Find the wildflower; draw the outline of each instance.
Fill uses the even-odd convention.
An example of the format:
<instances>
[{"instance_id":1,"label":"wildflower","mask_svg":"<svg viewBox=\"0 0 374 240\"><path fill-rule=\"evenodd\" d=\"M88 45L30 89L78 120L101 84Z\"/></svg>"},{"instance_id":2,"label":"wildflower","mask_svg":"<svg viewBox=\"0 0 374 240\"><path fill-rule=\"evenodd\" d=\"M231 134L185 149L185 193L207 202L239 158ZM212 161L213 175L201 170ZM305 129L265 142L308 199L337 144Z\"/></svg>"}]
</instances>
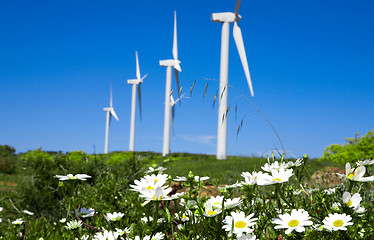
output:
<instances>
[{"instance_id":1,"label":"wildflower","mask_svg":"<svg viewBox=\"0 0 374 240\"><path fill-rule=\"evenodd\" d=\"M67 176L61 175L56 175L55 177L59 179L60 181L71 180L79 180L86 181L88 177L89 178L90 178L92 177L86 174L78 174L74 175L70 174L65 175Z\"/></svg>"},{"instance_id":2,"label":"wildflower","mask_svg":"<svg viewBox=\"0 0 374 240\"><path fill-rule=\"evenodd\" d=\"M192 217L192 212L190 210L186 210L183 214L182 212L180 219L178 213L175 213L175 217L178 219L179 219L183 222L189 221L190 217L191 215Z\"/></svg>"},{"instance_id":3,"label":"wildflower","mask_svg":"<svg viewBox=\"0 0 374 240\"><path fill-rule=\"evenodd\" d=\"M155 189L153 189L150 191L141 192L140 198L141 197L142 197L146 199L146 202L143 203L143 206L152 201L170 200L175 199L166 195L172 191L172 189L170 188L163 189L162 187L158 187Z\"/></svg>"},{"instance_id":4,"label":"wildflower","mask_svg":"<svg viewBox=\"0 0 374 240\"><path fill-rule=\"evenodd\" d=\"M166 183L168 176L167 174L156 174L158 175L153 174L151 175L147 175L140 179L140 180L141 181L137 180L134 181L135 185L129 185L131 186L133 191L143 192L147 191L151 191L157 188L162 186Z\"/></svg>"},{"instance_id":5,"label":"wildflower","mask_svg":"<svg viewBox=\"0 0 374 240\"><path fill-rule=\"evenodd\" d=\"M353 225L352 221L351 223L352 217L348 215L344 214L346 213L341 214L335 213L333 214L329 214L323 221L324 225L324 229L325 228L331 231L343 230L347 230L346 226Z\"/></svg>"},{"instance_id":6,"label":"wildflower","mask_svg":"<svg viewBox=\"0 0 374 240\"><path fill-rule=\"evenodd\" d=\"M89 239L89 235L83 235L81 238L81 240L88 240Z\"/></svg>"},{"instance_id":7,"label":"wildflower","mask_svg":"<svg viewBox=\"0 0 374 240\"><path fill-rule=\"evenodd\" d=\"M12 222L12 224L17 225L21 225L24 221L20 218Z\"/></svg>"},{"instance_id":8,"label":"wildflower","mask_svg":"<svg viewBox=\"0 0 374 240\"><path fill-rule=\"evenodd\" d=\"M251 218L255 215L253 213L247 216L245 216L245 214L246 213L237 211L238 212L233 212L232 211L231 216L226 216L223 222L224 224L223 229L228 232L228 236L230 236L234 233L238 238L242 237L243 233L251 233L254 231L251 227L256 224L255 221L258 218Z\"/></svg>"},{"instance_id":9,"label":"wildflower","mask_svg":"<svg viewBox=\"0 0 374 240\"><path fill-rule=\"evenodd\" d=\"M82 222L77 220L73 220L69 222L68 221L67 226L64 227L67 229L75 229L79 228L82 224Z\"/></svg>"},{"instance_id":10,"label":"wildflower","mask_svg":"<svg viewBox=\"0 0 374 240\"><path fill-rule=\"evenodd\" d=\"M345 169L346 167L346 171L345 175L337 173L340 177L341 176L348 178L350 180L354 181L365 182L374 181L374 176L367 177L363 177L364 173L365 175L366 170L365 166L361 165L357 167L352 169L350 163L346 163Z\"/></svg>"},{"instance_id":11,"label":"wildflower","mask_svg":"<svg viewBox=\"0 0 374 240\"><path fill-rule=\"evenodd\" d=\"M109 221L117 221L121 220L121 219L124 215L123 213L119 212L120 213L115 212L113 213L107 213L106 215L106 219Z\"/></svg>"},{"instance_id":12,"label":"wildflower","mask_svg":"<svg viewBox=\"0 0 374 240\"><path fill-rule=\"evenodd\" d=\"M340 209L341 205L340 203L336 202L334 202L331 207L332 207L333 210L338 211Z\"/></svg>"},{"instance_id":13,"label":"wildflower","mask_svg":"<svg viewBox=\"0 0 374 240\"><path fill-rule=\"evenodd\" d=\"M142 239L145 240L160 240L164 239L165 234L159 232L157 233L156 234L152 236L152 239L150 236L146 236Z\"/></svg>"},{"instance_id":14,"label":"wildflower","mask_svg":"<svg viewBox=\"0 0 374 240\"><path fill-rule=\"evenodd\" d=\"M285 213L287 214L280 214L278 219L273 219L273 224L279 224L273 228L277 229L281 229L285 228L288 229L284 232L288 235L294 230L298 232L304 232L305 230L305 226L309 226L313 225L313 223L310 219L308 212L303 209L292 209L291 214Z\"/></svg>"},{"instance_id":15,"label":"wildflower","mask_svg":"<svg viewBox=\"0 0 374 240\"><path fill-rule=\"evenodd\" d=\"M256 236L251 234L244 234L240 237L236 239L238 240L256 240Z\"/></svg>"},{"instance_id":16,"label":"wildflower","mask_svg":"<svg viewBox=\"0 0 374 240\"><path fill-rule=\"evenodd\" d=\"M343 197L343 202L349 206L350 207L354 209L358 208L362 199L362 198L359 193L355 193L352 197L351 194L348 192L344 192Z\"/></svg>"},{"instance_id":17,"label":"wildflower","mask_svg":"<svg viewBox=\"0 0 374 240\"><path fill-rule=\"evenodd\" d=\"M63 218L59 220L61 224L62 223L65 223L66 222L66 218Z\"/></svg>"},{"instance_id":18,"label":"wildflower","mask_svg":"<svg viewBox=\"0 0 374 240\"><path fill-rule=\"evenodd\" d=\"M293 161L289 161L285 164L285 168L297 167L300 166L303 162L303 160L299 158L294 162Z\"/></svg>"},{"instance_id":19,"label":"wildflower","mask_svg":"<svg viewBox=\"0 0 374 240\"><path fill-rule=\"evenodd\" d=\"M96 213L97 212L93 209L91 208L85 209L87 208L79 208L81 209L76 209L75 212L77 215L83 217L83 218L90 217L94 216Z\"/></svg>"},{"instance_id":20,"label":"wildflower","mask_svg":"<svg viewBox=\"0 0 374 240\"><path fill-rule=\"evenodd\" d=\"M117 239L117 238L116 234L111 231L104 230L103 234L102 232L100 232L96 233L94 237L95 240L113 240Z\"/></svg>"},{"instance_id":21,"label":"wildflower","mask_svg":"<svg viewBox=\"0 0 374 240\"><path fill-rule=\"evenodd\" d=\"M213 208L222 208L222 205L224 197L219 195L215 196L211 196L208 200Z\"/></svg>"},{"instance_id":22,"label":"wildflower","mask_svg":"<svg viewBox=\"0 0 374 240\"><path fill-rule=\"evenodd\" d=\"M2 220L0 217L0 222L1 224Z\"/></svg>"},{"instance_id":23,"label":"wildflower","mask_svg":"<svg viewBox=\"0 0 374 240\"><path fill-rule=\"evenodd\" d=\"M258 176L262 175L263 173L261 171L257 173L258 172L253 171L252 173L246 172L242 172L241 176L244 177L244 181L240 182L244 185L245 184L249 185L253 185L257 183Z\"/></svg>"},{"instance_id":24,"label":"wildflower","mask_svg":"<svg viewBox=\"0 0 374 240\"><path fill-rule=\"evenodd\" d=\"M2 206L1 208L0 206L0 212L3 210Z\"/></svg>"},{"instance_id":25,"label":"wildflower","mask_svg":"<svg viewBox=\"0 0 374 240\"><path fill-rule=\"evenodd\" d=\"M209 177L205 176L206 177L194 176L195 183L196 182L200 182L205 181L209 179ZM185 177L176 176L175 180L174 178L173 180L178 182L182 182L187 181L187 178Z\"/></svg>"},{"instance_id":26,"label":"wildflower","mask_svg":"<svg viewBox=\"0 0 374 240\"><path fill-rule=\"evenodd\" d=\"M35 214L27 210L26 210L21 211L29 215L33 215Z\"/></svg>"},{"instance_id":27,"label":"wildflower","mask_svg":"<svg viewBox=\"0 0 374 240\"><path fill-rule=\"evenodd\" d=\"M261 167L264 171L269 172L271 172L273 170L285 169L287 165L285 162L280 162L276 161L271 164L267 163L263 166Z\"/></svg>"},{"instance_id":28,"label":"wildflower","mask_svg":"<svg viewBox=\"0 0 374 240\"><path fill-rule=\"evenodd\" d=\"M230 209L240 205L242 202L242 201L239 197L237 198L231 199L227 199L224 201L224 205L226 209Z\"/></svg>"},{"instance_id":29,"label":"wildflower","mask_svg":"<svg viewBox=\"0 0 374 240\"><path fill-rule=\"evenodd\" d=\"M359 161L358 160L357 165L362 166L366 165L370 165L374 164L374 160L368 160L368 159L363 161Z\"/></svg>"},{"instance_id":30,"label":"wildflower","mask_svg":"<svg viewBox=\"0 0 374 240\"><path fill-rule=\"evenodd\" d=\"M209 201L208 200L205 204L205 210L204 215L207 217L213 217L217 215L222 212L221 208L213 208L212 203Z\"/></svg>"},{"instance_id":31,"label":"wildflower","mask_svg":"<svg viewBox=\"0 0 374 240\"><path fill-rule=\"evenodd\" d=\"M149 167L149 169L144 173L148 173L147 174L149 173L158 172L162 172L167 169L161 166L155 169L153 167Z\"/></svg>"},{"instance_id":32,"label":"wildflower","mask_svg":"<svg viewBox=\"0 0 374 240\"><path fill-rule=\"evenodd\" d=\"M325 189L324 192L325 193L329 195L334 194L336 192L336 188L328 188L330 189Z\"/></svg>"},{"instance_id":33,"label":"wildflower","mask_svg":"<svg viewBox=\"0 0 374 240\"><path fill-rule=\"evenodd\" d=\"M259 185L269 185L278 183L287 182L289 178L293 175L293 169L286 169L280 168L279 171L273 169L271 172L272 175L266 174L268 173L263 174L260 176L258 176L257 183Z\"/></svg>"}]
</instances>

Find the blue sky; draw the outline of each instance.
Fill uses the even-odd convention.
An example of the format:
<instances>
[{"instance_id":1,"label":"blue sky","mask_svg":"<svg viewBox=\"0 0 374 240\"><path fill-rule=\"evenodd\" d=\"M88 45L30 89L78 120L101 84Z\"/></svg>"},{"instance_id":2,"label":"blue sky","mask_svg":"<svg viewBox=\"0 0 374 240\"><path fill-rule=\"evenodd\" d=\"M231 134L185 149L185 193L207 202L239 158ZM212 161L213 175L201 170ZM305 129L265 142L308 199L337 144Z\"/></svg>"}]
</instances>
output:
<instances>
[{"instance_id":1,"label":"blue sky","mask_svg":"<svg viewBox=\"0 0 374 240\"><path fill-rule=\"evenodd\" d=\"M45 150L64 152L78 150L101 153L104 149L105 115L103 108L109 106L109 89L112 82L114 108L120 120L111 122L109 145L109 151L128 151L130 119L131 87L125 80L135 78L135 50L139 53L141 75L149 73L142 86L142 120L136 115L135 150L162 152L165 84L166 69L159 66L159 60L172 59L173 11L177 11L179 57L182 69L180 79L183 90L188 96L189 87L197 80L192 96L176 107L175 129L171 139L171 152L183 152L216 154L217 105L212 106L214 96L218 88L220 54L221 24L211 22L210 13L234 11L236 1L195 1L124 1L0 1L0 144L12 145L19 153L41 147ZM322 1L271 0L255 1L242 0L240 11L242 18L239 24L242 30L255 96L251 98L232 34L232 25L230 32L229 83L252 101L265 115L277 130L287 151L299 157L304 154L319 158L327 145L345 142L344 138L353 137L356 132L365 133L373 128L374 110L374 46L374 17L374 2L369 0L357 1L338 0ZM228 144L227 155L260 155L269 150L282 147L272 129L257 111L235 90L229 88ZM237 136L237 128L243 118L243 127ZM208 82L207 96L203 100L204 88Z\"/></svg>"}]
</instances>

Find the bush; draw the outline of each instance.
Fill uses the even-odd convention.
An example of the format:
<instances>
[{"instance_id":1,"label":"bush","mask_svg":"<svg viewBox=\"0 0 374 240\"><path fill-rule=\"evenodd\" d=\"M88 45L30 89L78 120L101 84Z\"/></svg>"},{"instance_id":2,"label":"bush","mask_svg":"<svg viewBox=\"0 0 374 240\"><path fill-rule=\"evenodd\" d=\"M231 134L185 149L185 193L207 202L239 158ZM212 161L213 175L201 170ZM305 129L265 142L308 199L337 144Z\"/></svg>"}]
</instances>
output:
<instances>
[{"instance_id":1,"label":"bush","mask_svg":"<svg viewBox=\"0 0 374 240\"><path fill-rule=\"evenodd\" d=\"M359 133L356 133L354 138L346 138L347 143L342 145L334 144L330 145L325 149L321 160L330 160L339 163L346 163L348 162L353 163L359 160L374 159L374 130L370 130L365 136L359 136Z\"/></svg>"},{"instance_id":2,"label":"bush","mask_svg":"<svg viewBox=\"0 0 374 240\"><path fill-rule=\"evenodd\" d=\"M0 173L12 174L15 172L16 166L16 162L17 158L15 154L15 149L7 145L0 145Z\"/></svg>"}]
</instances>

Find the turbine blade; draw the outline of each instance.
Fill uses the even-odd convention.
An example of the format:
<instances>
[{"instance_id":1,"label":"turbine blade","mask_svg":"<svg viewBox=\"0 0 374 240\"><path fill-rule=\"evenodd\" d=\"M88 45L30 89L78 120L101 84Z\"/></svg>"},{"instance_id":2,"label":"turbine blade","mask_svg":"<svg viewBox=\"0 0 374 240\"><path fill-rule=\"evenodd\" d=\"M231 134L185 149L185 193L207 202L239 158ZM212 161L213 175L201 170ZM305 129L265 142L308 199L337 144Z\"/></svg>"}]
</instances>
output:
<instances>
[{"instance_id":1,"label":"turbine blade","mask_svg":"<svg viewBox=\"0 0 374 240\"><path fill-rule=\"evenodd\" d=\"M176 102L174 99L172 93L170 96L171 106L174 106Z\"/></svg>"},{"instance_id":2,"label":"turbine blade","mask_svg":"<svg viewBox=\"0 0 374 240\"><path fill-rule=\"evenodd\" d=\"M142 82L146 77L147 77L148 73L144 75L141 79Z\"/></svg>"},{"instance_id":3,"label":"turbine blade","mask_svg":"<svg viewBox=\"0 0 374 240\"><path fill-rule=\"evenodd\" d=\"M138 54L136 50L136 76L138 80L141 80L140 70L139 65Z\"/></svg>"},{"instance_id":4,"label":"turbine blade","mask_svg":"<svg viewBox=\"0 0 374 240\"><path fill-rule=\"evenodd\" d=\"M192 96L192 94L194 87L196 83L196 81L195 79L190 89L190 96Z\"/></svg>"},{"instance_id":5,"label":"turbine blade","mask_svg":"<svg viewBox=\"0 0 374 240\"><path fill-rule=\"evenodd\" d=\"M141 99L141 83L139 83L137 88L138 94L139 109L140 115L140 119L142 119L142 114Z\"/></svg>"},{"instance_id":6,"label":"turbine blade","mask_svg":"<svg viewBox=\"0 0 374 240\"><path fill-rule=\"evenodd\" d=\"M117 121L119 121L119 120L113 108L110 112L110 115L114 115L113 116Z\"/></svg>"},{"instance_id":7,"label":"turbine blade","mask_svg":"<svg viewBox=\"0 0 374 240\"><path fill-rule=\"evenodd\" d=\"M241 2L241 0L237 0L235 8L235 14L237 17L238 14Z\"/></svg>"},{"instance_id":8,"label":"turbine blade","mask_svg":"<svg viewBox=\"0 0 374 240\"><path fill-rule=\"evenodd\" d=\"M234 22L234 26L233 33L234 38L239 54L242 64L245 74L249 87L252 97L254 96L252 84L250 76L248 64L243 40L241 30L237 24L237 22Z\"/></svg>"},{"instance_id":9,"label":"turbine blade","mask_svg":"<svg viewBox=\"0 0 374 240\"><path fill-rule=\"evenodd\" d=\"M174 69L176 80L177 87L178 91L178 97L180 97L180 93L179 89L180 89L179 77L179 73L177 69Z\"/></svg>"},{"instance_id":10,"label":"turbine blade","mask_svg":"<svg viewBox=\"0 0 374 240\"><path fill-rule=\"evenodd\" d=\"M111 108L113 104L112 95L112 83L110 86L110 106Z\"/></svg>"},{"instance_id":11,"label":"turbine blade","mask_svg":"<svg viewBox=\"0 0 374 240\"><path fill-rule=\"evenodd\" d=\"M176 11L174 11L174 28L173 45L173 56L175 60L178 60L178 54L177 37L177 24L176 15Z\"/></svg>"}]
</instances>

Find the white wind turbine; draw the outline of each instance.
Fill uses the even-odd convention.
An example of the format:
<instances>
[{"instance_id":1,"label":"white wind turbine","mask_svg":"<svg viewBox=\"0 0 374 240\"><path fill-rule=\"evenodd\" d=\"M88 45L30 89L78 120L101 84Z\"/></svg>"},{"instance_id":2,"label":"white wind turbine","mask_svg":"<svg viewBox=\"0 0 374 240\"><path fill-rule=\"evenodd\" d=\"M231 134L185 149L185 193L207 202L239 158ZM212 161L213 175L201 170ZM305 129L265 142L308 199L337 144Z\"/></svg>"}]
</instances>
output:
<instances>
[{"instance_id":1,"label":"white wind turbine","mask_svg":"<svg viewBox=\"0 0 374 240\"><path fill-rule=\"evenodd\" d=\"M173 129L174 131L175 123L175 106L178 101L182 101L181 100L184 96L186 94L182 94L178 99L174 100L174 98L172 92L170 94L170 102L172 117Z\"/></svg>"},{"instance_id":2,"label":"white wind turbine","mask_svg":"<svg viewBox=\"0 0 374 240\"><path fill-rule=\"evenodd\" d=\"M254 96L245 49L244 46L241 30L237 23L242 18L238 13L241 1L242 0L237 0L235 8L235 13L228 12L220 13L214 13L210 16L213 22L218 22L222 23L221 49L220 72L220 81L219 104L218 118L217 137L217 151L216 155L217 159L226 159L227 137L227 117L225 116L227 111L227 103L228 81L228 70L229 48L229 37L230 23L234 22L233 34L235 42L237 47L244 71L249 87L252 96Z\"/></svg>"},{"instance_id":3,"label":"white wind turbine","mask_svg":"<svg viewBox=\"0 0 374 240\"><path fill-rule=\"evenodd\" d=\"M109 127L111 120L111 116L113 116L118 122L119 120L114 110L112 100L112 86L110 89L110 107L107 107L103 109L103 110L107 112L106 117L106 125L105 138L105 142L104 153L108 153L108 143L109 131Z\"/></svg>"},{"instance_id":4,"label":"white wind turbine","mask_svg":"<svg viewBox=\"0 0 374 240\"><path fill-rule=\"evenodd\" d=\"M134 147L135 129L135 120L136 100L136 89L138 92L138 97L140 114L141 116L141 83L142 83L144 79L148 74L147 74L141 78L140 70L139 65L138 54L136 50L136 79L132 79L128 80L127 81L128 84L132 84L132 96L131 113L130 132L129 147L129 151L134 151Z\"/></svg>"},{"instance_id":5,"label":"white wind turbine","mask_svg":"<svg viewBox=\"0 0 374 240\"><path fill-rule=\"evenodd\" d=\"M167 67L166 79L165 96L165 101L164 124L163 147L162 155L165 156L170 153L170 126L171 100L170 96L171 88L172 68L174 68L176 79L178 91L178 95L180 94L179 79L178 72L181 72L180 62L178 59L177 35L176 12L174 12L174 25L173 48L172 52L173 56L173 59L166 60L162 60L159 62L160 66Z\"/></svg>"}]
</instances>

